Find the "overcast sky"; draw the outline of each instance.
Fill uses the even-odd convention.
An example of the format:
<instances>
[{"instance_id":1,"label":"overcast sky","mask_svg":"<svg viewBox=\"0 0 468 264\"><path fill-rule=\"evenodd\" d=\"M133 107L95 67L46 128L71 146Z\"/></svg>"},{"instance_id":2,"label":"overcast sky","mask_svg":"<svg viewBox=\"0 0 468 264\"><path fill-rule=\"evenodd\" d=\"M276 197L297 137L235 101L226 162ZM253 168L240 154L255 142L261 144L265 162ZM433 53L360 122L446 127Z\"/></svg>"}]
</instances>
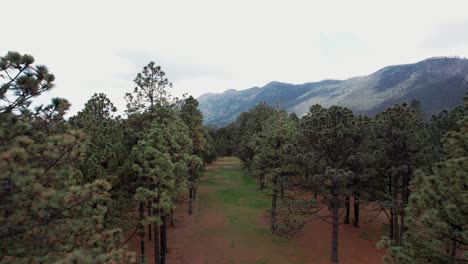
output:
<instances>
[{"instance_id":1,"label":"overcast sky","mask_svg":"<svg viewBox=\"0 0 468 264\"><path fill-rule=\"evenodd\" d=\"M174 85L173 94L179 96L185 92L196 97L207 92L221 92L228 89L244 89L274 81L301 83L331 78L341 79L368 74L388 65L417 62L428 57L453 55L468 56L468 0L425 1L421 0L354 1L234 0L143 1L131 0L125 1L83 0L75 1L53 0L0 0L1 21L0 55L12 50L33 55L37 63L47 65L56 76L56 88L45 97L65 97L73 103L71 113L76 113L95 92L105 92L122 112L125 107L124 93L133 90L133 78L148 62L154 61L161 66Z\"/></svg>"}]
</instances>

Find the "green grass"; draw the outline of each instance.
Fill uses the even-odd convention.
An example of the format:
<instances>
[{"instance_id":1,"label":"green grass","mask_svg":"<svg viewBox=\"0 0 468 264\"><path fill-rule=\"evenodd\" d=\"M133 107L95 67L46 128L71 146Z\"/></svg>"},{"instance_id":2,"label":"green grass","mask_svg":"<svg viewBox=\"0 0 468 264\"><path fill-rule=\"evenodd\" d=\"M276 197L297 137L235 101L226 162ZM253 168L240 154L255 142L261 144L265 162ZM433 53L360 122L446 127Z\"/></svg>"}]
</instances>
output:
<instances>
[{"instance_id":1,"label":"green grass","mask_svg":"<svg viewBox=\"0 0 468 264\"><path fill-rule=\"evenodd\" d=\"M227 162L239 162L240 160L238 158L234 157L226 157L222 159L222 161Z\"/></svg>"},{"instance_id":2,"label":"green grass","mask_svg":"<svg viewBox=\"0 0 468 264\"><path fill-rule=\"evenodd\" d=\"M200 184L209 187L210 190L203 199L203 203L211 208L215 208L224 215L225 223L225 229L222 231L225 238L230 240L230 249L239 252L255 250L258 256L269 256L259 259L246 261L241 263L290 263L285 255L280 253L287 249L296 251L289 240L272 234L267 223L262 224L261 218L271 206L271 201L266 192L260 193L257 188L257 182L253 179L245 174L239 159L235 158L225 158L220 161L233 163L229 164L216 164L216 170L206 171L201 180ZM304 263L299 260L291 263Z\"/></svg>"},{"instance_id":3,"label":"green grass","mask_svg":"<svg viewBox=\"0 0 468 264\"><path fill-rule=\"evenodd\" d=\"M257 183L251 178L243 174L243 170L240 164L232 164L227 165L220 165L218 171L215 171L218 177L207 178L206 183L213 186L220 185L216 191L217 197L225 205L232 205L250 208L268 208L270 202L266 197L262 197L257 191ZM240 161L236 158L227 158L222 161L230 160L233 162Z\"/></svg>"}]
</instances>

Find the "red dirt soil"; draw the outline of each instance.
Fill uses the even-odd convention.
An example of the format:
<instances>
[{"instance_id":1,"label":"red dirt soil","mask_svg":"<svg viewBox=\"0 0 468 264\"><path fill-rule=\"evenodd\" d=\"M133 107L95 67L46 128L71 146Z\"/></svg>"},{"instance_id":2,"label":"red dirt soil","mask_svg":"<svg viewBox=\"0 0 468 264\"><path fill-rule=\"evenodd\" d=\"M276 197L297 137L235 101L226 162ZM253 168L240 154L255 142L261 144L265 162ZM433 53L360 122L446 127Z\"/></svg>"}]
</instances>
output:
<instances>
[{"instance_id":1,"label":"red dirt soil","mask_svg":"<svg viewBox=\"0 0 468 264\"><path fill-rule=\"evenodd\" d=\"M258 256L250 256L254 250L245 253L249 256L234 256L230 247L230 241L224 238L222 231L225 224L224 215L215 208L210 208L196 202L194 209L194 214L190 217L187 212L187 203L180 204L175 212L175 227L168 227L168 251L166 264L220 264L243 263L278 263L273 259L265 262ZM361 218L361 228L353 228L352 224L344 225L340 220L339 233L339 263L346 264L362 264L366 263L377 264L382 263L383 251L376 249L376 244L379 240L381 235L381 224L376 222L366 223L364 222L372 217L362 209ZM331 224L317 220L306 225L303 231L287 243L293 243L301 249L306 263L330 263L331 231ZM153 243L145 239L147 263L154 263ZM136 233L128 242L129 248L139 254L139 237ZM259 224L267 226L268 221L267 214L259 216ZM201 185L199 189L200 196L210 191L210 187ZM222 164L233 164L230 162L218 162L213 165ZM291 256L291 262L296 263L296 256ZM210 230L206 236L204 230ZM246 259L255 261L245 262ZM351 203L351 216L353 215Z\"/></svg>"}]
</instances>

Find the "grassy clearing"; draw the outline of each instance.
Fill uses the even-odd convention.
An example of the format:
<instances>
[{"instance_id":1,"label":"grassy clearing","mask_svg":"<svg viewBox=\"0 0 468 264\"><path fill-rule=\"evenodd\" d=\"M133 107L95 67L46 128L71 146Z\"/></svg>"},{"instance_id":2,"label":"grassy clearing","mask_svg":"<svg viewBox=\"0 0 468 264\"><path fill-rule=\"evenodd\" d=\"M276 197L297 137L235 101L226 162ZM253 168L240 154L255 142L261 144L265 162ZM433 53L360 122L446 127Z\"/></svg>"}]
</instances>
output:
<instances>
[{"instance_id":1,"label":"grassy clearing","mask_svg":"<svg viewBox=\"0 0 468 264\"><path fill-rule=\"evenodd\" d=\"M222 235L229 241L229 250L235 251L236 259L230 263L305 263L302 259L301 254L292 241L276 236L271 234L267 224L262 224L261 218L265 215L271 204L269 197L265 194L258 192L256 181L245 175L240 162L237 158L228 157L221 160L223 162L229 162L230 164L221 163L216 165L216 170L208 171L205 173L201 181L201 186L205 186L210 189L203 198L203 202L211 208L215 208L224 215L225 221L225 230L222 231Z\"/></svg>"}]
</instances>

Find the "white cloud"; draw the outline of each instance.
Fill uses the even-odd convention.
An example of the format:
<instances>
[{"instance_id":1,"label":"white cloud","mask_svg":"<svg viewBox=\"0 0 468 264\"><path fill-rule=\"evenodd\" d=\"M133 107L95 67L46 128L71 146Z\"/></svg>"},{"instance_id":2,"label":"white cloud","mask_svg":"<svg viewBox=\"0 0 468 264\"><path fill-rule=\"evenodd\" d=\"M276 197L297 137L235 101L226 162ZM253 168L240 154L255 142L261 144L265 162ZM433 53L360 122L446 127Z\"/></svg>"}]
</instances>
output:
<instances>
[{"instance_id":1,"label":"white cloud","mask_svg":"<svg viewBox=\"0 0 468 264\"><path fill-rule=\"evenodd\" d=\"M8 1L1 4L3 25L0 55L11 49L34 55L38 63L46 64L57 77L57 86L49 95L66 97L73 102L72 112L78 111L94 92L105 92L122 111L125 106L123 95L133 88L132 80L145 64L152 60L161 65L174 85L175 96L186 92L198 96L205 92L220 92L230 88L240 89L264 85L272 80L299 83L330 78L345 78L369 73L387 65L415 62L431 56L446 55L466 56L468 52L466 1L402 1L298 1L250 0L226 1L215 0L183 1L69 1L49 0L31 1Z\"/></svg>"}]
</instances>

